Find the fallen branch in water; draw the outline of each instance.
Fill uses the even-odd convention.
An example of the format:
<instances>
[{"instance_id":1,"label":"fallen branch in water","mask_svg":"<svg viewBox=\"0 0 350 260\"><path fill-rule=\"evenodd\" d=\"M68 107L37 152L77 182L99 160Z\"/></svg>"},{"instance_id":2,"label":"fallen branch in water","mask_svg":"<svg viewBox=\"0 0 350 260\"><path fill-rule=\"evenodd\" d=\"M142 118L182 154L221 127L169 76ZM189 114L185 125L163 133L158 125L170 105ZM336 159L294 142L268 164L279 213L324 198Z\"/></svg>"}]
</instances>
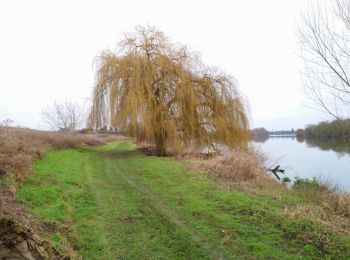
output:
<instances>
[{"instance_id":1,"label":"fallen branch in water","mask_svg":"<svg viewBox=\"0 0 350 260\"><path fill-rule=\"evenodd\" d=\"M277 165L275 168L271 169L267 169L267 171L269 171L273 173L278 180L281 180L277 173L279 172L280 173L284 174L285 170L284 169L280 169L280 165Z\"/></svg>"}]
</instances>

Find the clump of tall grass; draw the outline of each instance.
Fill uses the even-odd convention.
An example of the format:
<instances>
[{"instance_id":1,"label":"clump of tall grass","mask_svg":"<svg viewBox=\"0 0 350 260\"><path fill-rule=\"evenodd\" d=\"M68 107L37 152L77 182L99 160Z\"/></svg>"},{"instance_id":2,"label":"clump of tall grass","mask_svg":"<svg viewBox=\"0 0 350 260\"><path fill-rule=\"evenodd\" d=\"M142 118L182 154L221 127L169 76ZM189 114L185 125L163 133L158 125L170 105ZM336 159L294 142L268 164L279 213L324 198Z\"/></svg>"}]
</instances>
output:
<instances>
[{"instance_id":1,"label":"clump of tall grass","mask_svg":"<svg viewBox=\"0 0 350 260\"><path fill-rule=\"evenodd\" d=\"M42 158L44 151L49 148L54 149L61 149L70 148L80 144L95 145L103 144L110 139L117 137L67 133L59 132L40 131L27 129L8 127L1 126L0 129L0 177L9 176L17 180L21 180L30 172L33 160Z\"/></svg>"},{"instance_id":2,"label":"clump of tall grass","mask_svg":"<svg viewBox=\"0 0 350 260\"><path fill-rule=\"evenodd\" d=\"M245 150L241 149L237 150L234 150L227 154L223 155L214 156L206 160L202 160L196 163L196 167L203 172L208 172L214 174L218 177L228 182L240 182L257 181L261 181L265 180L269 178L266 174L264 168L263 160L263 156L256 151L252 149Z\"/></svg>"},{"instance_id":3,"label":"clump of tall grass","mask_svg":"<svg viewBox=\"0 0 350 260\"><path fill-rule=\"evenodd\" d=\"M296 206L291 208L288 213L293 216L298 216L315 220L328 226L337 228L350 234L350 195L339 190L339 187L333 185L328 181L323 182L316 179L305 179L297 178L294 182L290 191L291 194L299 198L299 202Z\"/></svg>"},{"instance_id":4,"label":"clump of tall grass","mask_svg":"<svg viewBox=\"0 0 350 260\"><path fill-rule=\"evenodd\" d=\"M264 156L260 153L252 149L247 150L235 150L228 154L216 156L207 160L203 160L197 156L190 157L191 153L186 153L187 159L191 161L195 170L215 176L218 182L231 190L248 192L254 195L258 195L269 196L280 203L286 215L293 218L297 217L311 220L342 232L350 233L350 195L339 190L337 186L333 186L328 182L321 182L315 179L305 179L297 178L291 186L287 186L268 175L267 169L264 165Z\"/></svg>"}]
</instances>

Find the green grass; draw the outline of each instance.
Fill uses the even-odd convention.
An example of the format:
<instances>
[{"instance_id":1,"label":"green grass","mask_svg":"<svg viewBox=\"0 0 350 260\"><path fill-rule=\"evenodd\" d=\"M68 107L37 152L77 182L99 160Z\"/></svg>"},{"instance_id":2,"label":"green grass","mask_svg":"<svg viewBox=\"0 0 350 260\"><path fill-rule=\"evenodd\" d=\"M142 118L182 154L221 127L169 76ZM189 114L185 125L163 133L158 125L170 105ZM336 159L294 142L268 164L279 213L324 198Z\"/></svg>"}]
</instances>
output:
<instances>
[{"instance_id":1,"label":"green grass","mask_svg":"<svg viewBox=\"0 0 350 260\"><path fill-rule=\"evenodd\" d=\"M288 219L283 215L284 207L270 197L256 196L247 193L226 191L217 186L215 182L200 174L189 171L184 164L169 158L148 157L136 151L131 141L118 141L99 147L86 147L78 149L47 152L45 158L35 164L34 173L28 177L16 195L31 212L46 222L54 223L58 228L49 238L60 249L64 251L68 241L84 259L248 259L350 259L350 236L334 233L306 220L298 219Z\"/></svg>"}]
</instances>

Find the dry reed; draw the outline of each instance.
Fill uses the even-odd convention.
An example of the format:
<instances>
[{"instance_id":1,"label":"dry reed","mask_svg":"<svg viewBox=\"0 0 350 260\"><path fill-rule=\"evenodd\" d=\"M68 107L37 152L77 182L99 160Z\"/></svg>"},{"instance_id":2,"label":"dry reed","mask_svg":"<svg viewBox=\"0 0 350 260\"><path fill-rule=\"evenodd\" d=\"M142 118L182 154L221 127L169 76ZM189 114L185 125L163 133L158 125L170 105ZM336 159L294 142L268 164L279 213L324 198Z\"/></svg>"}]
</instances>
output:
<instances>
[{"instance_id":1,"label":"dry reed","mask_svg":"<svg viewBox=\"0 0 350 260\"><path fill-rule=\"evenodd\" d=\"M300 201L295 207L286 208L286 213L293 217L297 217L295 216L311 219L327 226L350 234L350 198L349 194L339 191L337 187L335 187L328 183L319 183L316 185L305 185L297 186L289 191L294 196L298 197Z\"/></svg>"},{"instance_id":2,"label":"dry reed","mask_svg":"<svg viewBox=\"0 0 350 260\"><path fill-rule=\"evenodd\" d=\"M203 160L196 154L187 151L183 157L188 161L190 161L192 166L195 170L215 176L218 182L225 187L231 190L248 192L258 196L262 195L271 197L283 206L285 215L291 217L298 217L308 219L326 226L333 229L350 234L350 195L340 191L329 183L323 183L317 182L311 185L298 185L289 187L270 177L266 172L263 155L251 149L249 150L235 150L226 155L221 155L207 160Z\"/></svg>"},{"instance_id":3,"label":"dry reed","mask_svg":"<svg viewBox=\"0 0 350 260\"><path fill-rule=\"evenodd\" d=\"M263 160L263 156L256 151L252 149L245 150L241 149L239 150L234 150L229 153L225 155L211 156L206 160L198 160L199 159L203 158L203 154L199 154L192 153L192 158L198 159L196 160L191 160L195 168L201 172L207 172L213 174L228 183L247 182L253 181L254 182L265 181L270 178L266 175L264 168ZM184 157L189 158L191 157L191 153L187 152Z\"/></svg>"}]
</instances>

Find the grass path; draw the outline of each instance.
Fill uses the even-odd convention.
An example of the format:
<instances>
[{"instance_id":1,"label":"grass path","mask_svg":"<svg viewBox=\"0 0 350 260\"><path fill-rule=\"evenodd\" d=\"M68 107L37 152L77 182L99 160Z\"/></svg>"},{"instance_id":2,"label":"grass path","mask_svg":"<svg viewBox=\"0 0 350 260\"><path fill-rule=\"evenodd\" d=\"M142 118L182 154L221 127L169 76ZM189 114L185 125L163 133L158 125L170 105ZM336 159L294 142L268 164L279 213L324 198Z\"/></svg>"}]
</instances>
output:
<instances>
[{"instance_id":1,"label":"grass path","mask_svg":"<svg viewBox=\"0 0 350 260\"><path fill-rule=\"evenodd\" d=\"M168 158L148 157L134 150L133 144L128 141L118 141L99 147L88 147L72 150L50 151L43 160L37 162L33 174L26 180L17 195L29 210L46 222L57 227L48 239L54 241L59 249L66 251L71 244L84 259L298 259L329 258L347 259L350 248L350 238L345 236L334 236L335 241L330 240L331 249L324 248L317 240L324 230L314 224L299 220L282 220L283 206L270 198L253 196L245 193L224 191L211 180L188 170L184 164ZM327 233L332 240L333 235Z\"/></svg>"}]
</instances>

